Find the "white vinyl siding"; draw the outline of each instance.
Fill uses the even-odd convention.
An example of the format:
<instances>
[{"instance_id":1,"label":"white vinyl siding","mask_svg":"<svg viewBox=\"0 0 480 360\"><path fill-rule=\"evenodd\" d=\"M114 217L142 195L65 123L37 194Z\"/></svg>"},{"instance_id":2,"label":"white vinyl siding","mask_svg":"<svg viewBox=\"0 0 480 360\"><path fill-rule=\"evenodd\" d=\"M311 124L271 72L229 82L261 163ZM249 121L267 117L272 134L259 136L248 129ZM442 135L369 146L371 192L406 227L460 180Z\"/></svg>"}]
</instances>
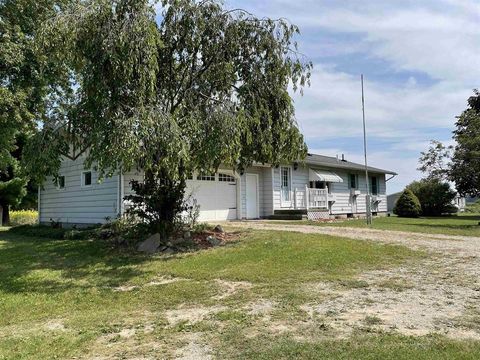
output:
<instances>
[{"instance_id":1,"label":"white vinyl siding","mask_svg":"<svg viewBox=\"0 0 480 360\"><path fill-rule=\"evenodd\" d=\"M351 194L350 181L350 174L354 174L356 182L356 189L361 192L356 197L356 213L366 213L366 190L365 173L342 169L329 168L328 170L333 172L343 179L343 183L328 183L330 193L335 195L336 200L331 206L331 214L347 214L352 213L355 209L353 205L353 198ZM303 167L299 166L296 171L292 167L292 190L297 189L304 190L307 185L309 186L309 177L308 166ZM377 198L381 200L378 204L377 212L387 212L385 175L370 173L369 176L373 176L377 178L378 190ZM273 198L274 210L283 208L281 201L281 176L280 167L273 169ZM293 200L290 208L294 208Z\"/></svg>"},{"instance_id":2,"label":"white vinyl siding","mask_svg":"<svg viewBox=\"0 0 480 360\"><path fill-rule=\"evenodd\" d=\"M91 170L91 185L86 187L82 185L82 172L85 171L83 164L84 158L80 158L74 161L68 159L62 162L60 170L60 174L64 177L65 187L60 191L54 183L52 177L48 177L43 185L43 189L40 190L40 202L39 206L41 223L48 223L52 220L64 223L81 224L104 223L107 218L115 218L117 215L118 176L104 179L102 183L98 183L98 175L95 171Z\"/></svg>"}]
</instances>

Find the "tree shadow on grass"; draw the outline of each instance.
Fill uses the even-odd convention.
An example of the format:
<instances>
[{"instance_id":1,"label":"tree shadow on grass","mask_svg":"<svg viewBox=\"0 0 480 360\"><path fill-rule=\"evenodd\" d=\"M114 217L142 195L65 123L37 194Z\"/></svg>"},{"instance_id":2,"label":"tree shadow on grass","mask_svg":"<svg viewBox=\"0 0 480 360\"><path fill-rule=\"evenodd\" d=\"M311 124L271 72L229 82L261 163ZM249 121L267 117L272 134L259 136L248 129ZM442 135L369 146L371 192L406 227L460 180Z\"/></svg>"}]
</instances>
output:
<instances>
[{"instance_id":1,"label":"tree shadow on grass","mask_svg":"<svg viewBox=\"0 0 480 360\"><path fill-rule=\"evenodd\" d=\"M88 240L55 240L21 236L5 232L0 232L0 291L12 293L55 293L75 289L88 289L94 287L111 287L120 285L140 275L148 275L148 271L141 268L141 264L151 260L148 256L137 254L128 254L113 250L105 242Z\"/></svg>"},{"instance_id":2,"label":"tree shadow on grass","mask_svg":"<svg viewBox=\"0 0 480 360\"><path fill-rule=\"evenodd\" d=\"M429 229L438 229L453 230L458 233L445 233L444 235L472 236L476 237L480 236L480 225L471 225L461 224L457 225L453 224L444 224L438 223L434 224L420 223L416 223L404 223L404 225L415 227ZM466 230L469 233L465 233Z\"/></svg>"},{"instance_id":3,"label":"tree shadow on grass","mask_svg":"<svg viewBox=\"0 0 480 360\"><path fill-rule=\"evenodd\" d=\"M421 217L418 219L437 220L439 221L444 220L453 220L472 221L480 221L480 216L476 215L455 215L451 216L436 216L438 217L430 216Z\"/></svg>"}]
</instances>

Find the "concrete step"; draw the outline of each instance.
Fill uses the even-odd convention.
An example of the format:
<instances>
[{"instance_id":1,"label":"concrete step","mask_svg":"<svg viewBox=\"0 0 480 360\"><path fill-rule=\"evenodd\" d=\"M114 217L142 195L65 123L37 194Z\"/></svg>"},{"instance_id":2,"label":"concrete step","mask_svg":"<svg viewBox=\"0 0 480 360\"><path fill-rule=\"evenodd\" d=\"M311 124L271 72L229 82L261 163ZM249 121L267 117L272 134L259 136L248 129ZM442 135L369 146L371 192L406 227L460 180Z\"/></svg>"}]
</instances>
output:
<instances>
[{"instance_id":1,"label":"concrete step","mask_svg":"<svg viewBox=\"0 0 480 360\"><path fill-rule=\"evenodd\" d=\"M282 210L274 210L274 215L305 215L307 214L307 210L305 209L284 209Z\"/></svg>"},{"instance_id":2,"label":"concrete step","mask_svg":"<svg viewBox=\"0 0 480 360\"><path fill-rule=\"evenodd\" d=\"M275 214L269 216L268 219L273 220L305 220L307 219L307 215L305 214Z\"/></svg>"}]
</instances>

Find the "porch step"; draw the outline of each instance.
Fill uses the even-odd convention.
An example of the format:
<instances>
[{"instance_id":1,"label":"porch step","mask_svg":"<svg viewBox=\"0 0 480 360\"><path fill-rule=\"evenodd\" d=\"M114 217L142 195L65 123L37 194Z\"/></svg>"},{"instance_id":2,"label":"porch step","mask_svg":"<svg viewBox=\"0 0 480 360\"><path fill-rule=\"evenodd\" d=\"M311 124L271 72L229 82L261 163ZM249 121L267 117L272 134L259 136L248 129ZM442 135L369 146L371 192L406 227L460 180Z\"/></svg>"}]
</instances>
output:
<instances>
[{"instance_id":1,"label":"porch step","mask_svg":"<svg viewBox=\"0 0 480 360\"><path fill-rule=\"evenodd\" d=\"M268 216L268 219L273 220L305 220L307 219L307 215L305 214L276 214Z\"/></svg>"},{"instance_id":2,"label":"porch step","mask_svg":"<svg viewBox=\"0 0 480 360\"><path fill-rule=\"evenodd\" d=\"M274 210L274 215L305 215L307 214L307 210L305 209L284 209L282 210Z\"/></svg>"}]
</instances>

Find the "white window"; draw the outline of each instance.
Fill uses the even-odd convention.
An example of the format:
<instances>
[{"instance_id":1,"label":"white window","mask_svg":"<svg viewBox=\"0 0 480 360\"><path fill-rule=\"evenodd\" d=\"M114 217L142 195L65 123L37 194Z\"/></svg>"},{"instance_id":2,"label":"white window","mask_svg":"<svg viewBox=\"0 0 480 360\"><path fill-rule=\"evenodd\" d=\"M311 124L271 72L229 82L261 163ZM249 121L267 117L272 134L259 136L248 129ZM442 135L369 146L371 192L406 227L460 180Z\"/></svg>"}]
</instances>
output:
<instances>
[{"instance_id":1,"label":"white window","mask_svg":"<svg viewBox=\"0 0 480 360\"><path fill-rule=\"evenodd\" d=\"M65 189L65 176L59 176L57 182L57 188L60 189Z\"/></svg>"},{"instance_id":2,"label":"white window","mask_svg":"<svg viewBox=\"0 0 480 360\"><path fill-rule=\"evenodd\" d=\"M197 180L208 181L215 181L215 174L200 174L197 176Z\"/></svg>"},{"instance_id":3,"label":"white window","mask_svg":"<svg viewBox=\"0 0 480 360\"><path fill-rule=\"evenodd\" d=\"M290 177L290 168L288 167L281 167L281 180L282 196L282 200L285 201L290 201L291 196L290 194L291 190Z\"/></svg>"},{"instance_id":4,"label":"white window","mask_svg":"<svg viewBox=\"0 0 480 360\"><path fill-rule=\"evenodd\" d=\"M91 186L92 184L92 172L90 171L85 171L83 172L82 173L82 186Z\"/></svg>"},{"instance_id":5,"label":"white window","mask_svg":"<svg viewBox=\"0 0 480 360\"><path fill-rule=\"evenodd\" d=\"M219 173L218 178L219 181L222 182L226 182L235 183L235 177L231 175L222 173Z\"/></svg>"}]
</instances>

